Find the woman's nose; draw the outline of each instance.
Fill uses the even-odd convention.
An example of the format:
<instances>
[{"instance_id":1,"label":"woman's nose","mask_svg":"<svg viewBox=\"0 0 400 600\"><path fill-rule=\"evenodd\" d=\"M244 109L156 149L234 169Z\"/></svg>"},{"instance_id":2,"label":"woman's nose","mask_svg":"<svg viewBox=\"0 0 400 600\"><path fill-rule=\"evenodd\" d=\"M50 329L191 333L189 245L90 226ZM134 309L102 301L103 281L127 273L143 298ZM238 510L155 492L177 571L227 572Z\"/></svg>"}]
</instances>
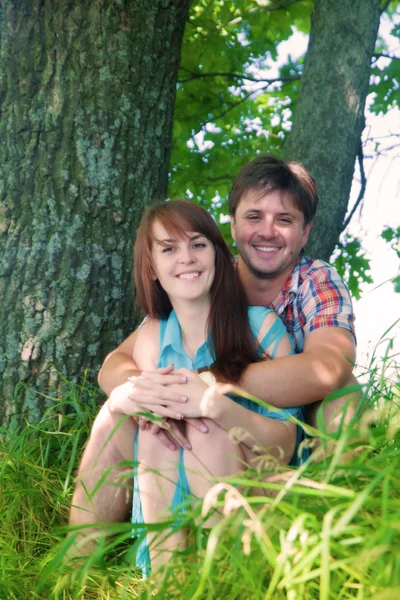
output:
<instances>
[{"instance_id":1,"label":"woman's nose","mask_svg":"<svg viewBox=\"0 0 400 600\"><path fill-rule=\"evenodd\" d=\"M182 247L179 253L179 262L186 264L193 262L194 258L194 254L191 248L187 247Z\"/></svg>"}]
</instances>

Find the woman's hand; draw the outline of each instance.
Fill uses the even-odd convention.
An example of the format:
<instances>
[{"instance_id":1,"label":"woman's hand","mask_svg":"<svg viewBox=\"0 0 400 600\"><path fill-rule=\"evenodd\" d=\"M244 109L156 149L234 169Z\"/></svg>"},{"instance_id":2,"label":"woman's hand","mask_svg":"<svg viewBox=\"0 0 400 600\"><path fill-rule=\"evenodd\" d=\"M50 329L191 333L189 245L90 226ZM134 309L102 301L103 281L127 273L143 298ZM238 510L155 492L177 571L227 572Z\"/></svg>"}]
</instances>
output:
<instances>
[{"instance_id":1,"label":"woman's hand","mask_svg":"<svg viewBox=\"0 0 400 600\"><path fill-rule=\"evenodd\" d=\"M200 378L198 374L182 367L169 375L171 383L167 383L166 377L162 378L155 376L153 372L144 371L139 378L135 378L134 393L130 395L132 399L138 402L142 407L152 411L161 416L165 416L162 412L158 413L159 408L166 409L175 413L171 418L178 419L186 419L207 417L202 401L204 394L208 389L207 384ZM173 377L180 379L182 383L173 383ZM185 381L185 385L180 385ZM159 383L162 379L163 383Z\"/></svg>"},{"instance_id":2,"label":"woman's hand","mask_svg":"<svg viewBox=\"0 0 400 600\"><path fill-rule=\"evenodd\" d=\"M109 409L111 413L119 413L127 415L133 415L140 411L137 405L131 397L133 386L132 382L128 380L125 383L118 386L113 389L109 397L108 402Z\"/></svg>"},{"instance_id":3,"label":"woman's hand","mask_svg":"<svg viewBox=\"0 0 400 600\"><path fill-rule=\"evenodd\" d=\"M179 420L183 418L182 413L180 409L183 404L187 402L187 397L182 394L177 384L177 391L172 391L172 386L164 386L156 382L147 380L142 375L138 377L133 377L129 380L132 386L129 398L138 408L137 412L150 412L160 417L175 419Z\"/></svg>"}]
</instances>

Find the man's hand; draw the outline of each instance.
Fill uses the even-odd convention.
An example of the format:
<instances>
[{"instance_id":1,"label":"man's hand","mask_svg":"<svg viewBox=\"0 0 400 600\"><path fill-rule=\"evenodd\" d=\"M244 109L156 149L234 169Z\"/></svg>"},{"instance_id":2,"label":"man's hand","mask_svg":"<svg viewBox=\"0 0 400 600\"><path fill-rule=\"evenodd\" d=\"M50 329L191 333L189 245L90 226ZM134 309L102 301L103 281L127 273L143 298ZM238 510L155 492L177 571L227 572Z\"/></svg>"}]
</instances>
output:
<instances>
[{"instance_id":1,"label":"man's hand","mask_svg":"<svg viewBox=\"0 0 400 600\"><path fill-rule=\"evenodd\" d=\"M191 445L186 435L179 426L183 423L171 419L164 421L167 429L163 428L164 424L147 422L150 426L146 430L152 435L157 437L162 444L172 450L176 450L180 446L188 450L191 450ZM203 433L208 433L208 427L202 419L192 419L185 419L185 423L187 427L192 427Z\"/></svg>"}]
</instances>

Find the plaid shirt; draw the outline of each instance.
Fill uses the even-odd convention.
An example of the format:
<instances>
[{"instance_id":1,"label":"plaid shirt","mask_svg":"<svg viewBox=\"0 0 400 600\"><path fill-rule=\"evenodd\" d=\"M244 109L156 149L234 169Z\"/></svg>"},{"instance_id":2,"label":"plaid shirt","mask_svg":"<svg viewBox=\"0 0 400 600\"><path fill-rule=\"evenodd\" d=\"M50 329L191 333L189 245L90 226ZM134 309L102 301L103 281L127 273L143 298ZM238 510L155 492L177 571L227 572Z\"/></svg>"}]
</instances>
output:
<instances>
[{"instance_id":1,"label":"plaid shirt","mask_svg":"<svg viewBox=\"0 0 400 600\"><path fill-rule=\"evenodd\" d=\"M322 260L314 260L301 254L293 271L279 294L270 307L274 309L283 320L289 333L294 340L296 353L303 352L305 336L312 331L322 327L341 327L351 331L355 340L354 317L351 298L348 288L334 268Z\"/></svg>"}]
</instances>

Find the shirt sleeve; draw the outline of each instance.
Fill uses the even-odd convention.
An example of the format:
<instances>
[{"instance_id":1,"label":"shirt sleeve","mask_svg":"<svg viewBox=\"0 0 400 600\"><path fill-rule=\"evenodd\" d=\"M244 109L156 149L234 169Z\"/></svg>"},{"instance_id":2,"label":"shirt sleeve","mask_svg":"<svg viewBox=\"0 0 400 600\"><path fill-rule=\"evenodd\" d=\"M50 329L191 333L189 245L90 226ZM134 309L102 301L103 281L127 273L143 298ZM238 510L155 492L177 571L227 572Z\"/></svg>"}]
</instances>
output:
<instances>
[{"instance_id":1,"label":"shirt sleeve","mask_svg":"<svg viewBox=\"0 0 400 600\"><path fill-rule=\"evenodd\" d=\"M346 285L335 269L326 264L322 266L312 267L306 277L302 286L302 290L299 300L299 317L301 321L301 325L305 336L312 331L322 327L341 327L350 331L356 341L354 325L354 315L350 293Z\"/></svg>"}]
</instances>

